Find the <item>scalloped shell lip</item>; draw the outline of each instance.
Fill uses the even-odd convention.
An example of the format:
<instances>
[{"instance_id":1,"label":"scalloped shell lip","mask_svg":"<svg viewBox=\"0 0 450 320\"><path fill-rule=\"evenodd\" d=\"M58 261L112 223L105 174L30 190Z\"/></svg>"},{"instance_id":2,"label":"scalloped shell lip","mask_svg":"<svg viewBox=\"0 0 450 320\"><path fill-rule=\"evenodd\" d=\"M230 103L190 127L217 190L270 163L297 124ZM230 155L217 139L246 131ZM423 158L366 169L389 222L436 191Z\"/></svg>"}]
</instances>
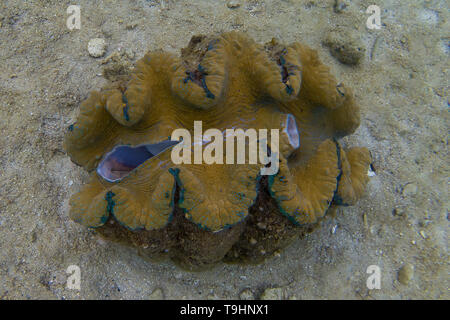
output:
<instances>
[{"instance_id":1,"label":"scalloped shell lip","mask_svg":"<svg viewBox=\"0 0 450 320\"><path fill-rule=\"evenodd\" d=\"M160 154L180 143L181 141L164 140L159 142L151 144L141 144L134 146L121 144L117 145L110 151L106 153L97 167L96 171L99 176L108 182L115 183L121 181L142 166L145 162L150 161L155 158Z\"/></svg>"},{"instance_id":2,"label":"scalloped shell lip","mask_svg":"<svg viewBox=\"0 0 450 320\"><path fill-rule=\"evenodd\" d=\"M198 62L196 66L189 68L180 61L175 67L175 71L171 86L174 93L182 99L194 106L203 109L208 109L218 104L222 96L224 89L226 80L225 67L226 61L221 43L222 38L218 38L210 41L204 54Z\"/></svg>"},{"instance_id":3,"label":"scalloped shell lip","mask_svg":"<svg viewBox=\"0 0 450 320\"><path fill-rule=\"evenodd\" d=\"M248 217L248 211L239 212L240 219L233 223L227 223L223 224L220 228L213 228L204 223L197 222L190 213L190 209L188 209L183 205L184 199L184 195L186 190L182 181L179 176L180 172L180 168L170 168L169 171L174 177L176 185L180 188L179 198L177 204L184 214L186 219L193 223L202 230L214 233L220 233L241 223ZM256 194L252 199L251 205L247 207L249 208L254 205L258 196L258 192L260 187L261 174L257 174L254 178L255 182L255 188ZM174 204L174 195L172 195L172 207ZM175 193L175 187L173 191Z\"/></svg>"},{"instance_id":4,"label":"scalloped shell lip","mask_svg":"<svg viewBox=\"0 0 450 320\"><path fill-rule=\"evenodd\" d=\"M301 63L295 53L295 51L290 48L286 48L285 53L281 54L277 63L281 70L280 74L281 78L281 81L284 85L287 96L286 98L291 97L289 98L295 97L299 94L301 83L302 76Z\"/></svg>"}]
</instances>

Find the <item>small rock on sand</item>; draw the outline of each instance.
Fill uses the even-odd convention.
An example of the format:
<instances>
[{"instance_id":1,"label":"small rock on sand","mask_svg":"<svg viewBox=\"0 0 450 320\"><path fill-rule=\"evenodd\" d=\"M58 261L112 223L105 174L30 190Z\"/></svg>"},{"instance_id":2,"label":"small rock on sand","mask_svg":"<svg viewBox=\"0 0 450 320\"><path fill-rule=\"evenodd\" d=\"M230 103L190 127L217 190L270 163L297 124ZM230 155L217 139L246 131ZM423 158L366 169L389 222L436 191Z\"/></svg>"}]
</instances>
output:
<instances>
[{"instance_id":1,"label":"small rock on sand","mask_svg":"<svg viewBox=\"0 0 450 320\"><path fill-rule=\"evenodd\" d=\"M412 183L408 183L403 187L402 194L404 196L414 196L417 192L417 185L416 185Z\"/></svg>"},{"instance_id":2,"label":"small rock on sand","mask_svg":"<svg viewBox=\"0 0 450 320\"><path fill-rule=\"evenodd\" d=\"M132 22L127 23L126 27L124 27L128 30L132 30L136 28L138 24L138 22L134 21Z\"/></svg>"},{"instance_id":3,"label":"small rock on sand","mask_svg":"<svg viewBox=\"0 0 450 320\"><path fill-rule=\"evenodd\" d=\"M398 278L399 282L405 285L408 285L414 275L414 267L412 264L408 263L405 264L405 265L401 267L398 273Z\"/></svg>"},{"instance_id":4,"label":"small rock on sand","mask_svg":"<svg viewBox=\"0 0 450 320\"><path fill-rule=\"evenodd\" d=\"M331 55L335 57L339 61L344 64L349 65L356 65L360 63L365 54L366 49L363 43L356 34L349 31L349 30L340 29L331 31L325 39L324 38L323 44L329 48Z\"/></svg>"},{"instance_id":5,"label":"small rock on sand","mask_svg":"<svg viewBox=\"0 0 450 320\"><path fill-rule=\"evenodd\" d=\"M251 290L247 288L248 289L245 289L241 292L239 296L241 300L254 300L254 295L252 291L253 290Z\"/></svg>"},{"instance_id":6,"label":"small rock on sand","mask_svg":"<svg viewBox=\"0 0 450 320\"><path fill-rule=\"evenodd\" d=\"M405 213L405 209L403 208L397 207L393 209L392 214L395 216L403 216Z\"/></svg>"},{"instance_id":7,"label":"small rock on sand","mask_svg":"<svg viewBox=\"0 0 450 320\"><path fill-rule=\"evenodd\" d=\"M283 299L283 292L282 288L267 288L262 294L260 298L262 300L279 300Z\"/></svg>"},{"instance_id":8,"label":"small rock on sand","mask_svg":"<svg viewBox=\"0 0 450 320\"><path fill-rule=\"evenodd\" d=\"M345 10L346 6L347 8L347 3L343 0L335 0L334 7L333 5L334 10L336 13L340 13Z\"/></svg>"},{"instance_id":9,"label":"small rock on sand","mask_svg":"<svg viewBox=\"0 0 450 320\"><path fill-rule=\"evenodd\" d=\"M89 55L96 58L101 57L105 54L106 50L106 43L104 39L100 38L93 38L95 39L91 39L88 44L88 49Z\"/></svg>"},{"instance_id":10,"label":"small rock on sand","mask_svg":"<svg viewBox=\"0 0 450 320\"><path fill-rule=\"evenodd\" d=\"M159 288L155 289L148 297L149 300L163 300L164 298L164 296L162 290Z\"/></svg>"},{"instance_id":11,"label":"small rock on sand","mask_svg":"<svg viewBox=\"0 0 450 320\"><path fill-rule=\"evenodd\" d=\"M240 7L240 5L239 1L231 0L227 2L227 7L231 9L234 9Z\"/></svg>"}]
</instances>

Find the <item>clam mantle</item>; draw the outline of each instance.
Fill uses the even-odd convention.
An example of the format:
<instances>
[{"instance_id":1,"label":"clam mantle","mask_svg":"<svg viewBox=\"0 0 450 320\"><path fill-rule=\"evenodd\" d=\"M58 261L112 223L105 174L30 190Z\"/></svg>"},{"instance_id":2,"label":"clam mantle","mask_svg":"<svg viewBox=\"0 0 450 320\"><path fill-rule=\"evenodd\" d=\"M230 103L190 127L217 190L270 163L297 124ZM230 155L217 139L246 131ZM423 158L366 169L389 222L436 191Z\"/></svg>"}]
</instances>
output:
<instances>
[{"instance_id":1,"label":"clam mantle","mask_svg":"<svg viewBox=\"0 0 450 320\"><path fill-rule=\"evenodd\" d=\"M362 195L368 178L371 156L366 148L343 148L338 140L354 132L359 125L360 115L351 90L335 80L328 68L320 62L317 52L302 44L283 45L274 40L264 45L257 44L244 33L232 32L216 36L194 36L179 57L165 52L149 52L138 62L128 81L112 83L99 92L95 91L81 104L78 119L69 128L65 138L65 148L72 161L92 172L89 183L70 198L70 218L84 226L94 228L106 238L137 247L143 255L152 258L167 256L183 267L190 269L203 269L220 261L233 262L259 262L286 246L291 240L309 231L335 206L354 204ZM238 164L176 164L171 161L171 133L178 128L186 129L194 136L194 121L202 121L203 130L214 128L224 131L230 128L279 129L278 172L268 176L260 175L261 165L252 163ZM268 140L268 154L276 149Z\"/></svg>"}]
</instances>

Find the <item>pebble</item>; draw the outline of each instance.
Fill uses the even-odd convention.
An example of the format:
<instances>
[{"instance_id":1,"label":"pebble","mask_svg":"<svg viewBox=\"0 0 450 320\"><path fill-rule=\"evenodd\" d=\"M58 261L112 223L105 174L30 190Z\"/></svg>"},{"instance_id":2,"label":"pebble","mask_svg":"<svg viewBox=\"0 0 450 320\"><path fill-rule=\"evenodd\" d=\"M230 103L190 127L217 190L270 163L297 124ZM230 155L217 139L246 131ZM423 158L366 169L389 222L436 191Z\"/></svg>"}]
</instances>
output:
<instances>
[{"instance_id":1,"label":"pebble","mask_svg":"<svg viewBox=\"0 0 450 320\"><path fill-rule=\"evenodd\" d=\"M329 48L331 55L335 57L339 61L344 64L349 65L358 65L364 56L366 49L364 44L356 33L345 30L332 30L328 35L322 43Z\"/></svg>"},{"instance_id":2,"label":"pebble","mask_svg":"<svg viewBox=\"0 0 450 320\"><path fill-rule=\"evenodd\" d=\"M336 232L336 230L338 226L337 224L333 226L331 230L331 234L335 234Z\"/></svg>"},{"instance_id":3,"label":"pebble","mask_svg":"<svg viewBox=\"0 0 450 320\"><path fill-rule=\"evenodd\" d=\"M30 239L32 243L36 242L37 238L37 234L36 231L33 231L31 234L31 239Z\"/></svg>"},{"instance_id":4,"label":"pebble","mask_svg":"<svg viewBox=\"0 0 450 320\"><path fill-rule=\"evenodd\" d=\"M378 228L375 226L371 226L369 229L370 234L374 235L378 233Z\"/></svg>"},{"instance_id":5,"label":"pebble","mask_svg":"<svg viewBox=\"0 0 450 320\"><path fill-rule=\"evenodd\" d=\"M439 153L440 149L440 147L437 143L433 143L435 144L432 144L431 148L432 152L436 154Z\"/></svg>"},{"instance_id":6,"label":"pebble","mask_svg":"<svg viewBox=\"0 0 450 320\"><path fill-rule=\"evenodd\" d=\"M132 30L136 28L138 24L137 22L130 22L132 23L128 23L125 28L128 30Z\"/></svg>"},{"instance_id":7,"label":"pebble","mask_svg":"<svg viewBox=\"0 0 450 320\"><path fill-rule=\"evenodd\" d=\"M148 300L163 300L164 298L164 296L162 290L159 288L157 288L148 296Z\"/></svg>"},{"instance_id":8,"label":"pebble","mask_svg":"<svg viewBox=\"0 0 450 320\"><path fill-rule=\"evenodd\" d=\"M335 0L334 7L333 5L334 11L334 12L339 13L341 13L347 7L347 3L345 1L341 0Z\"/></svg>"},{"instance_id":9,"label":"pebble","mask_svg":"<svg viewBox=\"0 0 450 320\"><path fill-rule=\"evenodd\" d=\"M134 59L135 55L135 53L132 49L128 48L126 48L124 54L130 59Z\"/></svg>"},{"instance_id":10,"label":"pebble","mask_svg":"<svg viewBox=\"0 0 450 320\"><path fill-rule=\"evenodd\" d=\"M88 49L89 55L96 58L101 57L105 54L106 50L106 43L104 39L100 38L93 38L95 39L91 39L88 44Z\"/></svg>"},{"instance_id":11,"label":"pebble","mask_svg":"<svg viewBox=\"0 0 450 320\"><path fill-rule=\"evenodd\" d=\"M283 299L283 292L282 288L267 288L262 294L260 298L262 300L279 300Z\"/></svg>"},{"instance_id":12,"label":"pebble","mask_svg":"<svg viewBox=\"0 0 450 320\"><path fill-rule=\"evenodd\" d=\"M408 183L403 187L402 194L404 196L412 196L416 195L417 191L417 185L416 185L412 183Z\"/></svg>"},{"instance_id":13,"label":"pebble","mask_svg":"<svg viewBox=\"0 0 450 320\"><path fill-rule=\"evenodd\" d=\"M257 240L253 238L250 238L249 242L251 243L249 244L255 245L257 242Z\"/></svg>"},{"instance_id":14,"label":"pebble","mask_svg":"<svg viewBox=\"0 0 450 320\"><path fill-rule=\"evenodd\" d=\"M367 217L367 216L364 212L363 217L363 224L365 229L368 229L369 227Z\"/></svg>"},{"instance_id":15,"label":"pebble","mask_svg":"<svg viewBox=\"0 0 450 320\"><path fill-rule=\"evenodd\" d=\"M240 299L243 300L254 300L255 298L253 293L252 290L248 289L244 289L239 295Z\"/></svg>"},{"instance_id":16,"label":"pebble","mask_svg":"<svg viewBox=\"0 0 450 320\"><path fill-rule=\"evenodd\" d=\"M231 9L234 9L240 7L240 5L239 1L231 0L227 2L227 7Z\"/></svg>"},{"instance_id":17,"label":"pebble","mask_svg":"<svg viewBox=\"0 0 450 320\"><path fill-rule=\"evenodd\" d=\"M267 225L266 224L262 222L258 222L257 225L257 226L259 229L263 229L263 230L267 228Z\"/></svg>"},{"instance_id":18,"label":"pebble","mask_svg":"<svg viewBox=\"0 0 450 320\"><path fill-rule=\"evenodd\" d=\"M428 227L429 223L430 225L432 221L427 219L420 221L419 224L420 227Z\"/></svg>"},{"instance_id":19,"label":"pebble","mask_svg":"<svg viewBox=\"0 0 450 320\"><path fill-rule=\"evenodd\" d=\"M405 285L408 285L414 275L414 267L412 264L408 263L405 264L405 265L401 267L398 273L398 278L399 282Z\"/></svg>"},{"instance_id":20,"label":"pebble","mask_svg":"<svg viewBox=\"0 0 450 320\"><path fill-rule=\"evenodd\" d=\"M184 276L183 275L182 273L179 273L175 274L175 276L176 279L180 279Z\"/></svg>"},{"instance_id":21,"label":"pebble","mask_svg":"<svg viewBox=\"0 0 450 320\"><path fill-rule=\"evenodd\" d=\"M392 212L394 216L403 216L405 214L405 210L401 208L394 208Z\"/></svg>"}]
</instances>

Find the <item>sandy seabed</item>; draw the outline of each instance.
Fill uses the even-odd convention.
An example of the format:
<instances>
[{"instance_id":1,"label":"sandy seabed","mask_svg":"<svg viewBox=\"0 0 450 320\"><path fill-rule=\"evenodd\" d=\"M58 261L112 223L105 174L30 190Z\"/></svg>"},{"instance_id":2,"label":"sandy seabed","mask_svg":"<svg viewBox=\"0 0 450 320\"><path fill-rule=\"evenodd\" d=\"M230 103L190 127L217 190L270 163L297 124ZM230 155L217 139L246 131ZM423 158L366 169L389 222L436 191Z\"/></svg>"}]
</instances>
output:
<instances>
[{"instance_id":1,"label":"sandy seabed","mask_svg":"<svg viewBox=\"0 0 450 320\"><path fill-rule=\"evenodd\" d=\"M158 297L169 299L236 299L243 296L259 298L267 288L275 288L279 298L288 299L449 299L448 213L449 207L449 163L448 159L450 27L448 1L393 1L389 0L339 1L345 4L341 10L334 9L335 0L240 0L236 8L227 7L227 1L211 0L185 1L113 1L39 1L5 0L0 6L0 299L146 299ZM193 35L225 32L232 30L245 31L259 43L270 41L274 37L284 43L301 42L317 49L322 60L331 67L337 78L353 89L362 111L361 125L356 133L343 140L350 145L368 146L373 155L376 174L369 183L365 196L353 207L341 208L335 218L326 220L322 227L263 264L255 266L220 265L209 271L198 273L184 272L169 262L153 263L141 259L134 250L101 240L95 233L68 219L68 198L87 181L87 172L72 163L61 147L66 128L76 119L79 104L91 90L99 90L107 82L101 75L112 63L102 64L102 59L116 53L131 64L150 50L162 49L178 54ZM338 61L323 43L333 29L355 37L365 52L358 66L348 66ZM381 8L381 30L373 30L366 28L366 8L373 3ZM67 7L73 3L81 7L81 30L71 30L66 27ZM92 58L86 49L91 38L105 38L108 48L103 58ZM67 269L70 265L78 265L81 271L81 290L67 289ZM369 290L366 285L369 265L378 265L381 271L381 288ZM414 275L406 285L398 281L398 271L406 264L414 266Z\"/></svg>"}]
</instances>

